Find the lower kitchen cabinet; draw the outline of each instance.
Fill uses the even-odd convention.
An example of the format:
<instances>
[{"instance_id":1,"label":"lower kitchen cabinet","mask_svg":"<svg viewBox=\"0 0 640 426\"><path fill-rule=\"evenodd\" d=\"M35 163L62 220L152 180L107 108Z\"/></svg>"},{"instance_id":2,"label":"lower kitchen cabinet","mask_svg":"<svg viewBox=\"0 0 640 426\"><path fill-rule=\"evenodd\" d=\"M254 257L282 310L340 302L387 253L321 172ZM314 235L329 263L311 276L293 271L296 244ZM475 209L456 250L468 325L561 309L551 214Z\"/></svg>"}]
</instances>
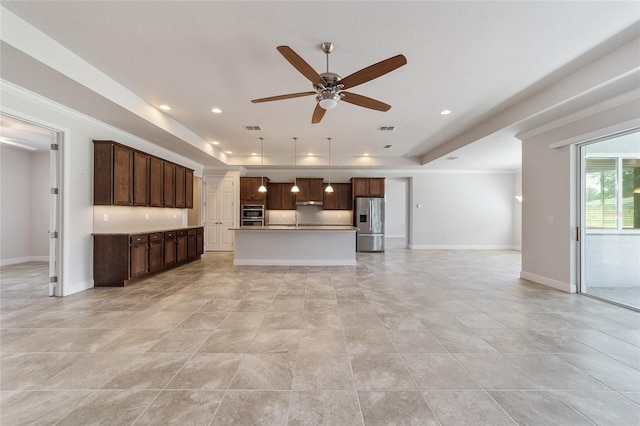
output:
<instances>
[{"instance_id":1,"label":"lower kitchen cabinet","mask_svg":"<svg viewBox=\"0 0 640 426\"><path fill-rule=\"evenodd\" d=\"M94 286L124 286L134 280L159 271L166 270L185 262L199 258L204 253L204 228L200 227L143 234L94 234L93 272Z\"/></svg>"}]
</instances>

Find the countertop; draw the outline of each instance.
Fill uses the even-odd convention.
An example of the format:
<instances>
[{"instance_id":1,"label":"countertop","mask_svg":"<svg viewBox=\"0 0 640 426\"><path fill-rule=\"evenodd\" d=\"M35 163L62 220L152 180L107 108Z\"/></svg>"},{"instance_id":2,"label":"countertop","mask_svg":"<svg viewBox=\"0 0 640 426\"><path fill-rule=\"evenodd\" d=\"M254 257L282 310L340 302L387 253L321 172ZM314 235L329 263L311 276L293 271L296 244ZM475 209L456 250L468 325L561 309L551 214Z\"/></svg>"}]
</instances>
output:
<instances>
[{"instance_id":1,"label":"countertop","mask_svg":"<svg viewBox=\"0 0 640 426\"><path fill-rule=\"evenodd\" d=\"M272 225L268 225L264 226L245 226L237 228L229 228L230 230L239 231L244 231L248 230L255 231L353 231L357 230L357 227L346 225Z\"/></svg>"},{"instance_id":2,"label":"countertop","mask_svg":"<svg viewBox=\"0 0 640 426\"><path fill-rule=\"evenodd\" d=\"M163 232L183 230L193 229L197 228L201 228L203 226L185 226L181 227L175 227L165 228L157 229L159 228L149 229L139 229L127 231L96 232L92 233L92 235L129 235L150 234L159 232Z\"/></svg>"}]
</instances>

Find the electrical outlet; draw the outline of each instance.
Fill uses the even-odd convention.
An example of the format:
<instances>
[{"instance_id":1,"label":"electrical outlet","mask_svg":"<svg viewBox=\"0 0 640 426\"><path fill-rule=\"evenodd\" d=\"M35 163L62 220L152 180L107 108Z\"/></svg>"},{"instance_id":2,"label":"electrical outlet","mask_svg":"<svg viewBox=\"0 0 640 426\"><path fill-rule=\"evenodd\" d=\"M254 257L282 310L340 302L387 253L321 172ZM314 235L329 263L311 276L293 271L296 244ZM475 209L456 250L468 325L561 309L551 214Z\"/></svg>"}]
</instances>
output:
<instances>
[{"instance_id":1,"label":"electrical outlet","mask_svg":"<svg viewBox=\"0 0 640 426\"><path fill-rule=\"evenodd\" d=\"M173 219L176 219L176 214L173 214Z\"/></svg>"},{"instance_id":2,"label":"electrical outlet","mask_svg":"<svg viewBox=\"0 0 640 426\"><path fill-rule=\"evenodd\" d=\"M108 214L104 214L103 216L103 220L104 222L108 222Z\"/></svg>"},{"instance_id":3,"label":"electrical outlet","mask_svg":"<svg viewBox=\"0 0 640 426\"><path fill-rule=\"evenodd\" d=\"M145 214L145 220L149 220L149 214Z\"/></svg>"}]
</instances>

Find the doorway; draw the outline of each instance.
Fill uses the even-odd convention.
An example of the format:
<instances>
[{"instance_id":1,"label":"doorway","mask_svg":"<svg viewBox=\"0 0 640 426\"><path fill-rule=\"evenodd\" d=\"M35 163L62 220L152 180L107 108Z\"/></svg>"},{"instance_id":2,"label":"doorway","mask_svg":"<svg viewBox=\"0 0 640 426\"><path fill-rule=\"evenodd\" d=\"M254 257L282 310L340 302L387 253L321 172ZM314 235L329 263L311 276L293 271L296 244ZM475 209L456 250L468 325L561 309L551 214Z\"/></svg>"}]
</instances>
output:
<instances>
[{"instance_id":1,"label":"doorway","mask_svg":"<svg viewBox=\"0 0 640 426\"><path fill-rule=\"evenodd\" d=\"M387 178L385 181L385 248L406 248L410 245L409 234L409 210L409 179L403 178Z\"/></svg>"},{"instance_id":2,"label":"doorway","mask_svg":"<svg viewBox=\"0 0 640 426\"><path fill-rule=\"evenodd\" d=\"M2 213L0 251L0 264L3 270L3 275L10 273L14 284L13 291L4 291L2 297L18 298L28 295L62 296L60 265L61 241L61 151L63 134L48 127L14 116L2 113L0 117L0 155L2 163L0 180Z\"/></svg>"},{"instance_id":3,"label":"doorway","mask_svg":"<svg viewBox=\"0 0 640 426\"><path fill-rule=\"evenodd\" d=\"M579 292L591 296L635 309L640 311L640 227L640 132L636 130L602 140L580 145L580 271Z\"/></svg>"},{"instance_id":4,"label":"doorway","mask_svg":"<svg viewBox=\"0 0 640 426\"><path fill-rule=\"evenodd\" d=\"M204 225L205 229L205 251L233 251L234 243L234 232L229 229L233 228L234 220L234 201L235 197L234 184L234 178L229 176L205 176L205 201L204 205L205 217Z\"/></svg>"}]
</instances>

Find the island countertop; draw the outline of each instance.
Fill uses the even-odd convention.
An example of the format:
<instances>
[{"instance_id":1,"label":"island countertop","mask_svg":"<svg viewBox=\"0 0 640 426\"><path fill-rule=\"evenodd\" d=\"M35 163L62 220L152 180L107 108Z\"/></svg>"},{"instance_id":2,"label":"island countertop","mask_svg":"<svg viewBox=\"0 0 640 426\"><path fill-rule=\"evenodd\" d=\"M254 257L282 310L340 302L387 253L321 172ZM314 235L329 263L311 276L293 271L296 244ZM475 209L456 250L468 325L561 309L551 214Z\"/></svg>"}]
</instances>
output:
<instances>
[{"instance_id":1,"label":"island countertop","mask_svg":"<svg viewBox=\"0 0 640 426\"><path fill-rule=\"evenodd\" d=\"M229 228L230 230L239 231L356 231L357 227L346 225L271 225L267 225L263 226L243 226L236 228Z\"/></svg>"}]
</instances>

